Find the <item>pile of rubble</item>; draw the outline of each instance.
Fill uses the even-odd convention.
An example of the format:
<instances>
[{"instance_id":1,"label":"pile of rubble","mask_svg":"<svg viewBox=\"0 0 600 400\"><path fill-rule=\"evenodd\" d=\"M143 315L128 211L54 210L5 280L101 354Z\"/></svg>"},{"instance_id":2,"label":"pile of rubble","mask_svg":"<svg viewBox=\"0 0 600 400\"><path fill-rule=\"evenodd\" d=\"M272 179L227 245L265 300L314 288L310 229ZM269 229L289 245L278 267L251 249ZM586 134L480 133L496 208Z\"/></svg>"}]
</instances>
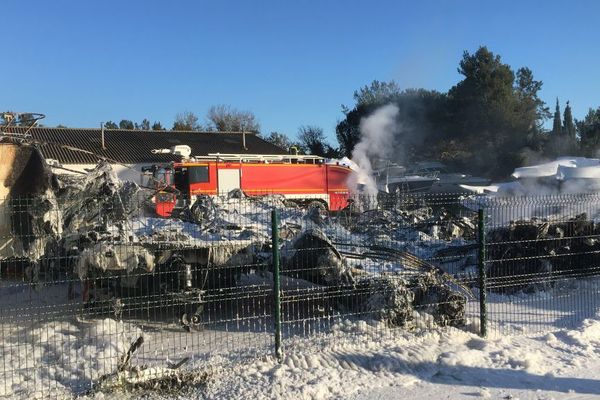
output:
<instances>
[{"instance_id":1,"label":"pile of rubble","mask_svg":"<svg viewBox=\"0 0 600 400\"><path fill-rule=\"evenodd\" d=\"M44 245L31 257L53 276L60 270L90 283L90 301L114 300L134 289L158 290L161 296L172 295L183 301L189 301L195 308L186 312L188 320L199 319L202 291L213 288L229 288L235 285L236 276L270 267L270 210L278 208L281 218L282 274L290 279L334 290L344 295L338 297L336 308L357 313L366 313L395 326L408 326L418 312L430 313L437 323L458 325L464 321L464 311L468 289L455 284L452 278L410 252L400 241L426 237L441 242L457 239L467 240L473 236L474 226L468 219L455 219L445 208L419 205L403 208L370 210L343 220L329 216L315 208L307 210L289 204L280 196L248 197L238 191L222 197L198 196L195 201L180 207L171 219L157 218L151 214L151 198L155 193L130 182L121 182L108 163L102 162L86 176L66 175L57 180L49 195L36 198L36 205L25 210L32 220L30 238L44 238ZM386 273L366 266L377 266L385 263L394 266ZM382 236L390 239L390 246L378 245ZM110 277L120 279L114 284L105 284ZM360 243L363 250L352 249L352 243Z\"/></svg>"},{"instance_id":2,"label":"pile of rubble","mask_svg":"<svg viewBox=\"0 0 600 400\"><path fill-rule=\"evenodd\" d=\"M430 316L438 326L460 326L464 324L466 303L471 292L467 290L459 290L451 285L452 280L442 274L438 274L433 271L421 271L421 273L407 276L399 275L391 275L361 280L358 285L365 288L368 295L366 302L358 303L358 311L374 313L378 319L384 321L390 326L412 326L425 314Z\"/></svg>"},{"instance_id":3,"label":"pile of rubble","mask_svg":"<svg viewBox=\"0 0 600 400\"><path fill-rule=\"evenodd\" d=\"M491 289L505 292L532 289L541 284L546 284L570 277L580 277L598 274L597 255L600 251L600 226L589 219L587 214L583 213L567 220L544 220L536 218L511 222L508 226L493 229L487 234L486 247L488 249L487 266Z\"/></svg>"},{"instance_id":4,"label":"pile of rubble","mask_svg":"<svg viewBox=\"0 0 600 400\"><path fill-rule=\"evenodd\" d=\"M63 220L62 227L67 234L96 230L100 228L107 229L113 223L127 220L139 215L143 211L144 203L144 194L135 182L121 181L108 162L101 162L89 174L72 176L62 175L59 181L59 187L56 194Z\"/></svg>"},{"instance_id":5,"label":"pile of rubble","mask_svg":"<svg viewBox=\"0 0 600 400\"><path fill-rule=\"evenodd\" d=\"M425 233L435 240L450 240L460 238L467 240L475 240L476 232L476 225L474 217L458 217L450 212L445 206L431 207L425 206L412 209L378 209L368 210L358 216L349 227L353 232L382 237L386 236L396 239L405 238L407 234L418 232Z\"/></svg>"},{"instance_id":6,"label":"pile of rubble","mask_svg":"<svg viewBox=\"0 0 600 400\"><path fill-rule=\"evenodd\" d=\"M373 246L369 252L362 255L371 262L382 257L398 263L400 269L387 273L375 273L349 266L346 259L321 230L312 228L303 231L284 247L283 256L282 274L294 278L335 289L338 307L345 311L373 316L391 326L410 326L419 313L429 314L437 324L442 326L449 325L459 326L465 322L465 309L467 298L471 294L470 290L434 266L407 252Z\"/></svg>"}]
</instances>

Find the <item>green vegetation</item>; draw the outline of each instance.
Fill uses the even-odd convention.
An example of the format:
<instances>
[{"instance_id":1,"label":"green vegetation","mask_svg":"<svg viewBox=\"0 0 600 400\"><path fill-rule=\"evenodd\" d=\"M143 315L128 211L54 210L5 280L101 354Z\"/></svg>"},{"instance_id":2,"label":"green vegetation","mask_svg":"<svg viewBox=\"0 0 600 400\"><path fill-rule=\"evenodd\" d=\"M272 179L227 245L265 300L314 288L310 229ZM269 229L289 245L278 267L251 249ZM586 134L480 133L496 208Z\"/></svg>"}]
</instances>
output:
<instances>
[{"instance_id":1,"label":"green vegetation","mask_svg":"<svg viewBox=\"0 0 600 400\"><path fill-rule=\"evenodd\" d=\"M424 160L438 160L462 170L492 177L504 177L515 168L529 161L565 155L595 156L600 146L600 108L591 110L582 121L574 120L568 100L562 115L558 97L553 115L539 96L543 83L535 79L532 71L527 66L515 70L487 48L482 46L473 53L464 52L457 69L463 78L446 92L414 88L402 89L395 81L381 82L376 80L354 92L354 105L342 107L343 118L336 125L337 148L328 143L322 128L309 124L300 126L294 138L280 132L272 132L263 139L284 148L293 148L302 153L331 157L351 156L354 148L361 138L360 126L362 120L384 105L393 104L398 108L397 122L398 129L392 145L399 162L407 163ZM259 121L252 112L238 110L228 105L217 105L210 108L205 116L206 123L202 124L195 113L187 111L176 115L172 130L227 132L242 131L261 134ZM110 120L104 126L110 129L150 129L150 120L144 119L140 124L127 120L121 120L118 125ZM544 122L553 116L552 130L543 130ZM159 121L152 125L153 130L165 130Z\"/></svg>"}]
</instances>

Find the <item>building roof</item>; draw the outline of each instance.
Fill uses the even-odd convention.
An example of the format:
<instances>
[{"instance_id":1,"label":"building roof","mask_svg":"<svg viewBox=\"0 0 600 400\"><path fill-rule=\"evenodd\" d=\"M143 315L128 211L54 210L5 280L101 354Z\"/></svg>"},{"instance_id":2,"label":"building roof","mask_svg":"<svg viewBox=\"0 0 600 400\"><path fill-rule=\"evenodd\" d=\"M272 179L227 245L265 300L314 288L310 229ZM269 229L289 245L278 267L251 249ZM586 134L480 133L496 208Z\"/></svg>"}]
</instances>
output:
<instances>
[{"instance_id":1,"label":"building roof","mask_svg":"<svg viewBox=\"0 0 600 400\"><path fill-rule=\"evenodd\" d=\"M40 143L40 149L45 158L58 160L62 164L86 164L95 163L102 158L125 164L164 162L172 161L179 158L169 154L152 154L152 149L170 148L176 145L187 145L191 147L193 156L202 156L211 153L262 154L287 154L286 150L267 142L254 134L210 132L169 131L104 129L105 149L102 149L101 129L56 128L34 127L28 131L34 141ZM5 132L24 133L28 129L23 127L9 127ZM246 149L243 148L243 136L245 136Z\"/></svg>"}]
</instances>

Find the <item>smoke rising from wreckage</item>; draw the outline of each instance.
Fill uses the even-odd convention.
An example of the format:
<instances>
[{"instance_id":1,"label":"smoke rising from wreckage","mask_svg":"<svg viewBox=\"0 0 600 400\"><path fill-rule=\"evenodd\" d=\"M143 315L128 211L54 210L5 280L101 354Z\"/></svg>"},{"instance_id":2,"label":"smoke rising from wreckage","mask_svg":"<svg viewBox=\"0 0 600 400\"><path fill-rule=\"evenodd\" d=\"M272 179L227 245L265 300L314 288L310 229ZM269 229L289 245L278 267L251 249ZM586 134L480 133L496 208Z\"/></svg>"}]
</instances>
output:
<instances>
[{"instance_id":1,"label":"smoke rising from wreckage","mask_svg":"<svg viewBox=\"0 0 600 400\"><path fill-rule=\"evenodd\" d=\"M268 279L272 273L270 211L276 208L281 216L280 238L283 291L299 298L308 294L319 306L307 311L310 318L322 315L367 315L387 326L411 330L420 328L424 319L431 326L464 326L467 321L467 303L477 287L474 280L477 244L476 210L483 206L492 210L503 202L510 206L511 198L484 196L430 196L423 194L381 193L365 201L355 201L365 208L353 207L333 214L291 203L282 195L248 196L240 189L221 195L200 195L168 218L157 217L152 199L157 192L117 178L109 163L103 162L87 175L52 175L43 161L38 166L45 170L43 183L25 203L9 196L3 207L26 224L11 222L4 226L15 239L26 238L27 245L19 244L11 259L1 255L0 263L14 264L16 254L21 262L29 266L27 280L39 287L50 281L47 276L65 276L79 280L85 305L95 318L108 316L135 325L135 306L141 295L157 304L176 304L179 308L178 324L187 331L201 329L208 310L215 310L220 294L258 279ZM506 294L539 289L540 281L530 277L541 274L550 278L544 285L553 285L561 276L586 277L594 256L599 250L598 241L588 238L598 234L597 215L580 213L569 220L536 217L544 214L533 205L507 225L489 213L488 248L490 261L486 266L491 291ZM169 368L140 369L120 363L114 373L97 378L98 387L109 387L120 380L147 383L151 374L177 380L180 373ZM34 161L39 159L34 146L20 144ZM134 343L142 347L145 333L138 326ZM570 214L567 204L556 209L557 217ZM587 255L577 259L565 257L574 253ZM132 344L127 354L136 351ZM70 297L76 291L68 287ZM533 258L535 262L521 262Z\"/></svg>"},{"instance_id":2,"label":"smoke rising from wreckage","mask_svg":"<svg viewBox=\"0 0 600 400\"><path fill-rule=\"evenodd\" d=\"M36 246L22 244L23 252L3 256L4 260L18 258L36 272L30 277L61 272L78 277L88 287L83 294L89 307L106 304L114 310L116 299L127 308L127 297L142 290L183 301L181 322L188 329L201 318L203 291L234 285L240 274L255 272L252 266L269 260L269 211L275 206L284 217L282 230L287 233L282 239L283 275L324 288L345 287L356 292L354 301L340 299L334 307L377 311L380 318L393 325L407 325L412 318L413 307L427 306L440 324L460 324L464 319L465 292L454 284L452 278L408 252L373 246L382 232L368 231L380 229L393 236L402 231L383 227L367 213L357 216L347 213L329 217L296 206L292 207L280 196L247 197L239 191L233 196L198 196L194 204L188 206L175 218L168 219L152 217L152 191L118 179L107 162L102 162L86 176L54 175L46 190L20 205L10 195L4 206L17 215L28 220L28 232L22 231L24 224L8 223L15 238L27 237ZM384 275L365 269L356 263L357 257L372 261L382 257L395 266ZM340 250L345 246L333 245L345 235L355 235L358 240L372 243L361 252ZM395 218L414 219L414 213L391 210ZM57 266L53 252L63 252L69 255ZM450 299L455 306L451 309L434 306ZM38 151L33 147L20 144L34 154ZM346 219L346 228L341 224L343 214Z\"/></svg>"},{"instance_id":3,"label":"smoke rising from wreckage","mask_svg":"<svg viewBox=\"0 0 600 400\"><path fill-rule=\"evenodd\" d=\"M45 189L23 205L10 197L5 205L30 222L26 224L10 224L15 238L27 237L26 242L11 247L11 255L27 260L34 275L62 270L92 284L86 300L90 306L114 301L143 290L173 297L186 304L182 310L184 328L201 319L203 293L207 290L234 285L240 275L256 272L253 267L269 259L269 210L275 207L285 216L282 241L283 275L324 288L346 287L356 292L355 300L339 299L335 307L364 311L370 309L392 325L409 325L415 307L429 310L439 324L460 324L464 319L465 301L470 291L436 266L422 260L433 255L460 257L471 260L476 236L474 214L461 205L459 211L427 202L425 197L381 197L377 207L360 213L342 212L336 217L289 206L281 196L246 197L240 190L225 196L200 196L172 219L152 217L152 191L118 179L107 162L102 162L87 176L60 175L45 180ZM575 267L555 261L523 266L517 260L543 251L551 255L564 253L570 249L530 244L532 240L568 235L570 231L585 229L595 232L595 225L580 215L573 223L554 224L535 220L519 221L507 228L495 228L487 234L499 241L526 241L522 245L496 246L490 250L495 259L504 260L487 266L490 277L499 279L505 274L566 270ZM64 265L47 265L53 251L66 251L70 256ZM387 272L365 269L359 260L393 264ZM593 250L598 243L582 240L571 245ZM112 277L114 284L94 285L95 280ZM360 248L347 246L348 236L353 236L352 243L364 243ZM30 154L37 154L34 147L25 146ZM160 281L166 271L171 282Z\"/></svg>"},{"instance_id":4,"label":"smoke rising from wreckage","mask_svg":"<svg viewBox=\"0 0 600 400\"><path fill-rule=\"evenodd\" d=\"M384 302L386 308L398 308L398 298L405 309L400 314L409 315L405 308L410 304L422 306L435 291L439 304L452 297L457 305L451 315L440 319L461 322L464 316L464 297L451 289L452 279L436 267L423 261L418 257L439 254L469 256L475 239L474 216L414 198L380 192L377 202L357 203L365 212L342 212L347 218L322 217L320 213L307 212L278 195L249 197L239 188L223 196L196 195L195 201L175 210L169 221L151 215L158 210L150 199L157 197L157 192L118 179L107 162L102 162L86 176L53 175L35 146L12 142L1 145L9 173L1 178L5 188L10 188L5 205L19 221L2 221L0 228L6 230L10 227L13 239L2 247L0 257L23 259L29 264L32 277L42 270L62 269L92 283L88 303L123 297L142 289L189 300L193 310L186 310L185 315L201 313L203 290L231 286L240 274L253 272L252 267L238 268L233 267L254 265L269 258L268 211L275 206L296 222L283 227L283 272L290 277L326 287L347 286L371 293L370 286L390 286L390 295ZM368 193L375 191L370 160L374 149L379 149L398 127L395 121L398 111L393 105L379 110L361 124L363 136L354 153L358 166L356 186L362 185ZM539 178L566 181L570 179L596 179L598 160L564 158L544 165L516 169L515 178ZM382 274L350 266L357 258L395 262L392 271ZM362 253L343 251L338 228L366 243ZM509 237L522 231L521 226L536 227L539 222L533 218L517 222L507 231L498 228L490 233L491 237ZM531 249L526 245L491 250L501 258L526 256ZM65 265L46 265L50 253L64 251L71 255ZM94 288L94 278L114 275L114 284L108 288ZM567 228L552 225L544 234L557 236ZM508 269L496 265L489 267L492 276L499 276ZM147 273L146 283L130 277L134 271ZM165 270L176 280L167 284L159 280ZM552 248L544 250L553 254L564 250ZM373 301L361 299L360 308ZM465 190L484 191L466 185ZM26 176L37 176L38 180L27 180ZM438 316L450 310L436 310ZM572 170L578 167L586 169L579 172ZM526 234L524 240L534 239ZM509 269L519 268L517 263Z\"/></svg>"}]
</instances>

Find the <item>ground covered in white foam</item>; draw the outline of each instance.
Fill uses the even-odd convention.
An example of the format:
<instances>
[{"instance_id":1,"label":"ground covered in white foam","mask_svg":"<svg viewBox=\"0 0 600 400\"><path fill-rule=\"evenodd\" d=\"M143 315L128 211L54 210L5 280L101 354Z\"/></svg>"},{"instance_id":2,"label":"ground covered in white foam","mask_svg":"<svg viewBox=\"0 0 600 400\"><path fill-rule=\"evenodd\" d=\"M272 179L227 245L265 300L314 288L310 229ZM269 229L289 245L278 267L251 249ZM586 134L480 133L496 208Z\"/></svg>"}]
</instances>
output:
<instances>
[{"instance_id":1,"label":"ground covered in white foam","mask_svg":"<svg viewBox=\"0 0 600 400\"><path fill-rule=\"evenodd\" d=\"M392 334L380 324L348 321L338 324L333 336L288 341L284 360L281 364L269 357L250 363L240 364L233 368L222 368L211 371L208 385L200 388L160 394L145 394L151 399L180 399L187 398L210 399L338 399L370 400L381 399L588 399L600 398L600 315L584 320L579 328L542 334L512 336L492 335L484 340L470 331L452 329ZM140 397L140 392L122 395L131 398ZM109 398L104 394L95 394L94 398ZM475 331L476 323L469 328Z\"/></svg>"},{"instance_id":2,"label":"ground covered in white foam","mask_svg":"<svg viewBox=\"0 0 600 400\"><path fill-rule=\"evenodd\" d=\"M89 383L116 371L118 362L136 337L144 336L144 344L136 353L134 365L168 366L160 354L170 354L175 363L185 356L192 357L184 369L207 374L208 384L165 391L122 392L90 393L88 399L128 398L171 399L349 399L362 400L385 399L466 399L479 398L502 399L600 399L600 313L576 312L585 288L583 284L568 293L580 293L560 304L565 307L547 320L542 333L523 333L491 321L489 338L483 339L477 335L477 320L472 320L463 328L431 329L427 315L421 315L415 331L392 330L379 322L341 321L310 336L286 337L284 341L284 358L281 364L268 355L273 345L272 335L259 329L233 331L232 326L221 332L210 330L194 333L164 330L158 331L129 322L119 322L109 318L72 322L24 323L4 324L0 344L0 363L4 371L0 380L0 398L67 398L89 387ZM528 295L518 294L502 299L501 304L515 303L510 311L515 317L548 314L550 304L542 293ZM578 320L573 329L555 328L570 314ZM250 345L257 347L262 357L243 356L242 351ZM491 316L499 317L493 306L499 295L490 297ZM521 327L527 322L515 319L512 323ZM213 355L200 358L205 351Z\"/></svg>"}]
</instances>

